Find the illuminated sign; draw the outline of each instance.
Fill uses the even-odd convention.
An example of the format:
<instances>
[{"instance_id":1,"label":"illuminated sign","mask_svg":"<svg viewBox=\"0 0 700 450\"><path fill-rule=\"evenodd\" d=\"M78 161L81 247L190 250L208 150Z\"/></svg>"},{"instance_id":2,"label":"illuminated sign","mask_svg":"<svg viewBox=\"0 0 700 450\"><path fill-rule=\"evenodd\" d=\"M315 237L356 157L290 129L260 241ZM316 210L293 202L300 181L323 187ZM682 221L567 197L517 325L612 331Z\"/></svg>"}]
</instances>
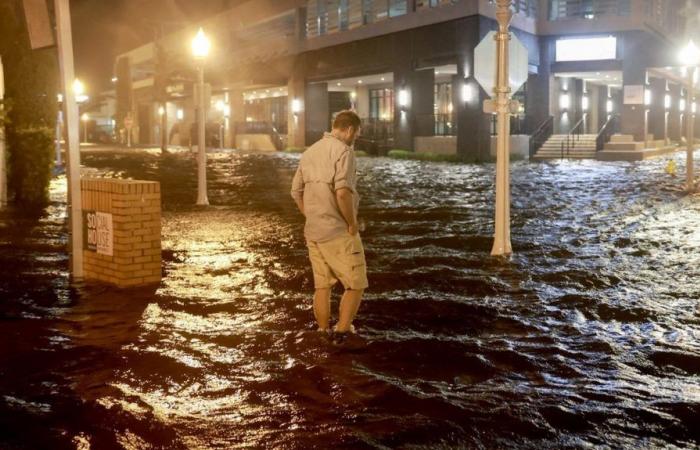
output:
<instances>
[{"instance_id":1,"label":"illuminated sign","mask_svg":"<svg viewBox=\"0 0 700 450\"><path fill-rule=\"evenodd\" d=\"M617 40L614 36L605 37L574 39L561 39L556 41L556 62L577 61L582 61L605 60L616 59L616 48Z\"/></svg>"}]
</instances>

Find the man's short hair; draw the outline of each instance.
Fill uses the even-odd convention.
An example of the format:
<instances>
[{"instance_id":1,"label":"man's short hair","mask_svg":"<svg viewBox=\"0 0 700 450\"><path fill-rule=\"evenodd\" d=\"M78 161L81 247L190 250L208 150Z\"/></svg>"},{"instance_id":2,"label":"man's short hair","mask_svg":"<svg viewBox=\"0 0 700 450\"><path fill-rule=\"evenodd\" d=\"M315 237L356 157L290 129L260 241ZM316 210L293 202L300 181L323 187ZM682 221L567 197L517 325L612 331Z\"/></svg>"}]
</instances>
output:
<instances>
[{"instance_id":1,"label":"man's short hair","mask_svg":"<svg viewBox=\"0 0 700 450\"><path fill-rule=\"evenodd\" d=\"M361 121L359 116L354 111L350 110L345 110L338 113L335 118L332 125L334 129L347 129L348 127L352 127L356 129L359 129L361 125Z\"/></svg>"}]
</instances>

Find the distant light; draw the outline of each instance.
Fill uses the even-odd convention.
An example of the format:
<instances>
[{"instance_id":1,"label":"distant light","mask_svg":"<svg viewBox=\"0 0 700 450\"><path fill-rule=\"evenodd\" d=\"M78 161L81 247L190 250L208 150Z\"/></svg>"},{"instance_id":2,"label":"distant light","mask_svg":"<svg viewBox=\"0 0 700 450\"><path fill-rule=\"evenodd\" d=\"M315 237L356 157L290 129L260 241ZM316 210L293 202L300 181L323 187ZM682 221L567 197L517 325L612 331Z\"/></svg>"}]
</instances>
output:
<instances>
[{"instance_id":1,"label":"distant light","mask_svg":"<svg viewBox=\"0 0 700 450\"><path fill-rule=\"evenodd\" d=\"M77 77L72 84L72 88L73 92L76 97L84 94L85 90L84 84Z\"/></svg>"},{"instance_id":2,"label":"distant light","mask_svg":"<svg viewBox=\"0 0 700 450\"><path fill-rule=\"evenodd\" d=\"M694 101L692 104L692 113L695 114L697 110L697 105Z\"/></svg>"},{"instance_id":3,"label":"distant light","mask_svg":"<svg viewBox=\"0 0 700 450\"><path fill-rule=\"evenodd\" d=\"M667 94L666 94L664 98L664 105L665 109L669 109L671 105L671 96Z\"/></svg>"},{"instance_id":4,"label":"distant light","mask_svg":"<svg viewBox=\"0 0 700 450\"><path fill-rule=\"evenodd\" d=\"M405 89L400 89L398 95L398 103L400 107L404 108L408 106L408 91Z\"/></svg>"},{"instance_id":5,"label":"distant light","mask_svg":"<svg viewBox=\"0 0 700 450\"><path fill-rule=\"evenodd\" d=\"M341 83L339 82L338 81L337 86L341 86Z\"/></svg>"},{"instance_id":6,"label":"distant light","mask_svg":"<svg viewBox=\"0 0 700 450\"><path fill-rule=\"evenodd\" d=\"M565 93L560 95L560 109L564 111L568 110L570 106L570 98L569 94Z\"/></svg>"},{"instance_id":7,"label":"distant light","mask_svg":"<svg viewBox=\"0 0 700 450\"><path fill-rule=\"evenodd\" d=\"M613 104L612 100L607 100L606 105L606 109L607 113L612 113L613 111Z\"/></svg>"},{"instance_id":8,"label":"distant light","mask_svg":"<svg viewBox=\"0 0 700 450\"><path fill-rule=\"evenodd\" d=\"M302 109L302 105L301 100L295 98L294 100L293 98L291 105L292 111L295 115L296 114L300 113Z\"/></svg>"},{"instance_id":9,"label":"distant light","mask_svg":"<svg viewBox=\"0 0 700 450\"><path fill-rule=\"evenodd\" d=\"M385 81L385 77L381 77L381 81Z\"/></svg>"},{"instance_id":10,"label":"distant light","mask_svg":"<svg viewBox=\"0 0 700 450\"><path fill-rule=\"evenodd\" d=\"M224 110L225 105L223 101L222 100L218 100L215 105L216 109L219 111L223 112Z\"/></svg>"},{"instance_id":11,"label":"distant light","mask_svg":"<svg viewBox=\"0 0 700 450\"><path fill-rule=\"evenodd\" d=\"M118 80L118 78L116 77L112 77L111 79L112 83L116 83Z\"/></svg>"},{"instance_id":12,"label":"distant light","mask_svg":"<svg viewBox=\"0 0 700 450\"><path fill-rule=\"evenodd\" d=\"M163 116L165 112L165 110L163 106L160 106L158 109L158 114L159 116Z\"/></svg>"},{"instance_id":13,"label":"distant light","mask_svg":"<svg viewBox=\"0 0 700 450\"><path fill-rule=\"evenodd\" d=\"M57 95L57 102L59 103L63 102L63 94L59 93Z\"/></svg>"},{"instance_id":14,"label":"distant light","mask_svg":"<svg viewBox=\"0 0 700 450\"><path fill-rule=\"evenodd\" d=\"M583 112L584 111L588 111L589 105L589 100L587 96L583 96L581 102Z\"/></svg>"},{"instance_id":15,"label":"distant light","mask_svg":"<svg viewBox=\"0 0 700 450\"><path fill-rule=\"evenodd\" d=\"M363 80L358 80L358 84L362 84L363 82Z\"/></svg>"},{"instance_id":16,"label":"distant light","mask_svg":"<svg viewBox=\"0 0 700 450\"><path fill-rule=\"evenodd\" d=\"M645 89L644 94L644 104L647 105L651 105L652 98L652 94L651 90L647 89Z\"/></svg>"},{"instance_id":17,"label":"distant light","mask_svg":"<svg viewBox=\"0 0 700 450\"><path fill-rule=\"evenodd\" d=\"M224 117L228 118L229 116L230 118L230 113L231 111L229 103L224 105L223 113Z\"/></svg>"},{"instance_id":18,"label":"distant light","mask_svg":"<svg viewBox=\"0 0 700 450\"><path fill-rule=\"evenodd\" d=\"M111 119L111 124L112 128L115 128L116 126L116 121L115 119Z\"/></svg>"},{"instance_id":19,"label":"distant light","mask_svg":"<svg viewBox=\"0 0 700 450\"><path fill-rule=\"evenodd\" d=\"M89 120L89 115L87 113L83 113L81 117L81 119L85 122Z\"/></svg>"},{"instance_id":20,"label":"distant light","mask_svg":"<svg viewBox=\"0 0 700 450\"><path fill-rule=\"evenodd\" d=\"M700 61L700 51L693 41L694 40L690 40L686 46L682 49L679 55L679 58L682 64L686 65L693 66L697 65Z\"/></svg>"},{"instance_id":21,"label":"distant light","mask_svg":"<svg viewBox=\"0 0 700 450\"><path fill-rule=\"evenodd\" d=\"M436 70L435 73L436 75L440 74L439 70Z\"/></svg>"},{"instance_id":22,"label":"distant light","mask_svg":"<svg viewBox=\"0 0 700 450\"><path fill-rule=\"evenodd\" d=\"M209 40L204 33L203 29L200 27L196 35L192 41L192 48L193 54L196 59L204 59L208 54L210 50L211 44Z\"/></svg>"},{"instance_id":23,"label":"distant light","mask_svg":"<svg viewBox=\"0 0 700 450\"><path fill-rule=\"evenodd\" d=\"M680 111L685 111L686 109L686 100L684 99L680 99L679 103L679 107Z\"/></svg>"},{"instance_id":24,"label":"distant light","mask_svg":"<svg viewBox=\"0 0 700 450\"><path fill-rule=\"evenodd\" d=\"M84 103L88 101L89 100L89 96L88 96L84 94L80 95L76 95L75 99L77 103Z\"/></svg>"},{"instance_id":25,"label":"distant light","mask_svg":"<svg viewBox=\"0 0 700 450\"><path fill-rule=\"evenodd\" d=\"M176 116L178 120L183 120L184 118L184 111L182 109L178 109L176 115Z\"/></svg>"},{"instance_id":26,"label":"distant light","mask_svg":"<svg viewBox=\"0 0 700 450\"><path fill-rule=\"evenodd\" d=\"M355 91L354 91L350 93L351 98L354 99L355 99L357 95Z\"/></svg>"}]
</instances>

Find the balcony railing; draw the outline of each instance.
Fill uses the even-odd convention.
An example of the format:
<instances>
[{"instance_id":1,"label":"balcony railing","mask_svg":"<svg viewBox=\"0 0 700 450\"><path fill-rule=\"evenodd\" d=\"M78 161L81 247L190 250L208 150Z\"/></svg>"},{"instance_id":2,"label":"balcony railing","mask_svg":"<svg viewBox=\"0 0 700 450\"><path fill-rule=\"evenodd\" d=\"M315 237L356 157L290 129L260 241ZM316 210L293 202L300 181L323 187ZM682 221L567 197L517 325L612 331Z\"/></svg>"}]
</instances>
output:
<instances>
[{"instance_id":1,"label":"balcony railing","mask_svg":"<svg viewBox=\"0 0 700 450\"><path fill-rule=\"evenodd\" d=\"M549 20L583 19L594 19L600 16L630 16L630 6L631 0L549 0Z\"/></svg>"}]
</instances>

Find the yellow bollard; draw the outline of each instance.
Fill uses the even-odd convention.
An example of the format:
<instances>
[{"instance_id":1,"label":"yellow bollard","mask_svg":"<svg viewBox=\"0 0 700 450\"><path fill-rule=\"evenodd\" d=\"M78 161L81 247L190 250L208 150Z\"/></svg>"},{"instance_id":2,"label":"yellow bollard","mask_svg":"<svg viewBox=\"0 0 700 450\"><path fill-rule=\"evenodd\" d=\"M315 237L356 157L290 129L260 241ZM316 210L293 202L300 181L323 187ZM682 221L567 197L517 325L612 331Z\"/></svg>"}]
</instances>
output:
<instances>
[{"instance_id":1,"label":"yellow bollard","mask_svg":"<svg viewBox=\"0 0 700 450\"><path fill-rule=\"evenodd\" d=\"M666 173L674 177L676 176L676 163L674 159L670 160L669 161L665 169Z\"/></svg>"}]
</instances>

